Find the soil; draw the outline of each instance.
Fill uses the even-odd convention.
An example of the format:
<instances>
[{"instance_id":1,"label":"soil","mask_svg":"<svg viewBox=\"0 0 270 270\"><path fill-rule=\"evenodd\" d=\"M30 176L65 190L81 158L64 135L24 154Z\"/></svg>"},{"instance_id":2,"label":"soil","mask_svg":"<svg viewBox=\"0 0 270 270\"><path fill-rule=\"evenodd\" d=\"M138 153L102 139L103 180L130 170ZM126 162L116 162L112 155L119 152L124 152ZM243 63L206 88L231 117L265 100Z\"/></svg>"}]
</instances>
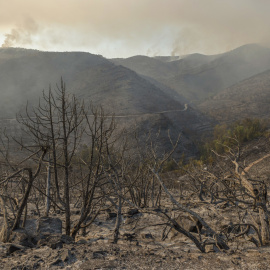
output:
<instances>
[{"instance_id":1,"label":"soil","mask_svg":"<svg viewBox=\"0 0 270 270\"><path fill-rule=\"evenodd\" d=\"M53 249L46 247L24 251L18 251L5 258L1 258L0 265L1 269L94 269L208 269L268 269L270 261L270 247L260 249L252 248L241 251L232 251L229 253L215 253L203 254L199 252L191 245L187 243L183 243L179 245L160 245L156 243L145 243L137 244L137 242L113 244L109 244L106 240L100 240L94 243L89 243L66 245L61 249ZM70 254L70 258L65 260L66 254Z\"/></svg>"},{"instance_id":2,"label":"soil","mask_svg":"<svg viewBox=\"0 0 270 270\"><path fill-rule=\"evenodd\" d=\"M206 253L201 253L191 240L166 226L161 218L155 215L125 207L123 211L119 240L117 244L112 243L113 234L117 213L104 211L84 233L80 232L74 241L62 241L60 237L56 237L59 241L53 244L45 241L32 247L7 243L0 243L0 269L111 269L220 269L270 269L270 245L258 247L243 236L236 239L229 239L228 244L230 248L228 251L219 250L214 245L207 246ZM231 223L237 223L238 218L235 206L228 204L212 204L200 201L197 195L191 196L182 194L176 189L171 191L176 199L181 203L199 214L215 231L220 232L223 227ZM264 146L267 141L263 140L249 147L255 153L252 159L248 159L251 155L247 155L247 165L255 162L254 166L249 170L249 175L255 175L267 181L269 173L268 169L269 159L269 149L265 152L261 151L259 145ZM183 227L192 225L184 214L180 213L179 219L182 223ZM169 200L164 196L162 200L163 210L172 210ZM51 218L64 220L63 213L50 211ZM72 211L73 220L79 219L79 211L73 206ZM29 212L33 214L29 219L38 219L33 206L29 205ZM33 223L28 227L34 230ZM195 231L193 235L199 236ZM259 158L260 162L256 163Z\"/></svg>"},{"instance_id":3,"label":"soil","mask_svg":"<svg viewBox=\"0 0 270 270\"><path fill-rule=\"evenodd\" d=\"M257 248L254 244L243 239L239 239L235 242L230 242L230 250L225 252L209 248L206 253L201 253L194 244L187 237L170 230L166 239L162 240L162 234L165 226L154 226L162 222L159 217L140 212L128 217L127 212L123 215L120 233L120 238L117 244L112 244L112 238L115 221L115 217L111 214L103 213L92 225L87 232L86 236L79 235L73 243L64 243L58 246L54 246L47 244L30 248L19 246L18 250L9 254L8 249L8 244L0 243L0 269L117 269L234 269L267 269L270 264L270 246ZM230 207L219 209L212 205L200 204L192 203L191 209L195 210L201 214L208 222L212 220L212 224L213 228L221 226L234 218Z\"/></svg>"}]
</instances>

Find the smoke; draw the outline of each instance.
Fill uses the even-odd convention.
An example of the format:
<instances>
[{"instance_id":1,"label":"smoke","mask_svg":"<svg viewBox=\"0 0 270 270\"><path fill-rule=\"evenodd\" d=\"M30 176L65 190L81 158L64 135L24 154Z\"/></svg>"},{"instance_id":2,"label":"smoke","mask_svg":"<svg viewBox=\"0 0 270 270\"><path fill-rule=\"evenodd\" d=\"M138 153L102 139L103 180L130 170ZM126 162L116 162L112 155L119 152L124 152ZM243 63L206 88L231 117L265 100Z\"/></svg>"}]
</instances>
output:
<instances>
[{"instance_id":1,"label":"smoke","mask_svg":"<svg viewBox=\"0 0 270 270\"><path fill-rule=\"evenodd\" d=\"M92 0L60 0L56 1L50 0L45 1L27 0L12 0L8 1L0 0L0 37L5 35L3 46L21 46L49 50L84 50L104 55L108 57L124 57L139 54L146 54L181 55L194 52L209 54L219 53L247 43L259 43L270 44L269 36L270 16L269 17L270 4L269 0L178 0Z\"/></svg>"},{"instance_id":2,"label":"smoke","mask_svg":"<svg viewBox=\"0 0 270 270\"><path fill-rule=\"evenodd\" d=\"M38 33L39 29L38 25L34 20L30 18L26 18L22 23L15 28L11 29L10 33L5 34L5 39L2 45L2 47L10 47L18 45L22 45L20 46L32 44L33 40L32 39L34 35Z\"/></svg>"}]
</instances>

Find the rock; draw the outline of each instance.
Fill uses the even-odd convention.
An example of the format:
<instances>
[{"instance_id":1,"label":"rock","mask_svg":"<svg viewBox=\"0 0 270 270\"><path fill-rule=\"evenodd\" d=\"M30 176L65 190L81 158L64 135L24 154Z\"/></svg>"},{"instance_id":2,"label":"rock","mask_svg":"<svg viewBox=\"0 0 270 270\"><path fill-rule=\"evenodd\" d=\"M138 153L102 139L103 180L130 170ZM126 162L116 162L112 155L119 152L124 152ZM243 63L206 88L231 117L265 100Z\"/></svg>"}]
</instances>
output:
<instances>
[{"instance_id":1,"label":"rock","mask_svg":"<svg viewBox=\"0 0 270 270\"><path fill-rule=\"evenodd\" d=\"M2 257L6 257L7 253L7 245L3 243L1 243L0 248L0 256Z\"/></svg>"},{"instance_id":2,"label":"rock","mask_svg":"<svg viewBox=\"0 0 270 270\"><path fill-rule=\"evenodd\" d=\"M66 235L59 235L62 242L66 244L69 244L74 243L74 239L70 236Z\"/></svg>"},{"instance_id":3,"label":"rock","mask_svg":"<svg viewBox=\"0 0 270 270\"><path fill-rule=\"evenodd\" d=\"M106 257L108 254L106 251L100 250L101 251L97 251L93 252L93 259L97 259Z\"/></svg>"},{"instance_id":4,"label":"rock","mask_svg":"<svg viewBox=\"0 0 270 270\"><path fill-rule=\"evenodd\" d=\"M59 218L43 217L42 217L37 220L37 232L42 234L45 233L58 234L62 234L62 222Z\"/></svg>"},{"instance_id":5,"label":"rock","mask_svg":"<svg viewBox=\"0 0 270 270\"><path fill-rule=\"evenodd\" d=\"M198 252L194 253L191 253L189 254L189 258L193 259L197 259L201 260L203 257L202 255L201 257L201 253L196 253Z\"/></svg>"},{"instance_id":6,"label":"rock","mask_svg":"<svg viewBox=\"0 0 270 270\"><path fill-rule=\"evenodd\" d=\"M201 234L202 230L201 232L203 226L202 225L199 221L192 217L186 216L179 216L176 220L179 224L179 225L189 232L196 233L198 233L198 229ZM170 240L171 239L172 239L178 235L179 233L176 229L172 228L168 236Z\"/></svg>"},{"instance_id":7,"label":"rock","mask_svg":"<svg viewBox=\"0 0 270 270\"><path fill-rule=\"evenodd\" d=\"M7 244L7 255L9 255L16 251L21 250L25 250L25 247L20 245L12 244Z\"/></svg>"},{"instance_id":8,"label":"rock","mask_svg":"<svg viewBox=\"0 0 270 270\"><path fill-rule=\"evenodd\" d=\"M224 209L228 207L230 207L230 203L228 202L224 202L220 204L217 206L217 208Z\"/></svg>"},{"instance_id":9,"label":"rock","mask_svg":"<svg viewBox=\"0 0 270 270\"><path fill-rule=\"evenodd\" d=\"M55 249L59 249L63 248L63 243L60 241L49 241L51 242L47 244L50 248Z\"/></svg>"},{"instance_id":10,"label":"rock","mask_svg":"<svg viewBox=\"0 0 270 270\"><path fill-rule=\"evenodd\" d=\"M50 264L50 267L55 266L62 266L63 268L64 264L62 260L58 258L58 259L55 260L55 261Z\"/></svg>"},{"instance_id":11,"label":"rock","mask_svg":"<svg viewBox=\"0 0 270 270\"><path fill-rule=\"evenodd\" d=\"M36 244L37 242L35 238L28 235L27 231L24 229L20 228L13 231L10 237L10 241L11 243L21 245L21 246L33 248Z\"/></svg>"},{"instance_id":12,"label":"rock","mask_svg":"<svg viewBox=\"0 0 270 270\"><path fill-rule=\"evenodd\" d=\"M124 239L130 241L131 241L135 239L136 235L135 233L124 233L123 236Z\"/></svg>"},{"instance_id":13,"label":"rock","mask_svg":"<svg viewBox=\"0 0 270 270\"><path fill-rule=\"evenodd\" d=\"M117 256L111 256L107 258L109 259L107 260L112 261L116 261L118 259Z\"/></svg>"},{"instance_id":14,"label":"rock","mask_svg":"<svg viewBox=\"0 0 270 270\"><path fill-rule=\"evenodd\" d=\"M139 213L138 209L134 208L136 209L129 209L127 213L128 216L131 217Z\"/></svg>"},{"instance_id":15,"label":"rock","mask_svg":"<svg viewBox=\"0 0 270 270\"><path fill-rule=\"evenodd\" d=\"M27 219L25 223L24 229L28 235L33 237L34 236L37 234L37 227L38 219Z\"/></svg>"},{"instance_id":16,"label":"rock","mask_svg":"<svg viewBox=\"0 0 270 270\"><path fill-rule=\"evenodd\" d=\"M70 250L66 249L65 249L61 251L61 260L66 263L75 263L73 262L77 261L75 254L73 254Z\"/></svg>"},{"instance_id":17,"label":"rock","mask_svg":"<svg viewBox=\"0 0 270 270\"><path fill-rule=\"evenodd\" d=\"M217 247L216 245L212 244L210 245L206 245L205 247L205 251L206 253L215 252L220 252L220 251Z\"/></svg>"},{"instance_id":18,"label":"rock","mask_svg":"<svg viewBox=\"0 0 270 270\"><path fill-rule=\"evenodd\" d=\"M193 220L191 220L192 224L189 226L188 231L191 232L196 233L200 233L202 229L203 226L202 225L200 221L196 220L191 219Z\"/></svg>"},{"instance_id":19,"label":"rock","mask_svg":"<svg viewBox=\"0 0 270 270\"><path fill-rule=\"evenodd\" d=\"M41 262L43 265L44 261L42 259L37 262L34 262L32 266L32 269L40 269L41 267L40 268Z\"/></svg>"},{"instance_id":20,"label":"rock","mask_svg":"<svg viewBox=\"0 0 270 270\"><path fill-rule=\"evenodd\" d=\"M26 221L25 228L20 228L13 231L10 238L10 242L14 244L26 247L32 248L36 246L36 245L41 246L47 245L53 249L59 248L63 248L63 243L69 244L74 242L73 238L69 236L62 235L62 223L60 219L56 218L43 217L38 219L31 219Z\"/></svg>"},{"instance_id":21,"label":"rock","mask_svg":"<svg viewBox=\"0 0 270 270\"><path fill-rule=\"evenodd\" d=\"M83 238L79 238L78 240L77 238L76 244L87 244L88 243L87 239Z\"/></svg>"},{"instance_id":22,"label":"rock","mask_svg":"<svg viewBox=\"0 0 270 270\"><path fill-rule=\"evenodd\" d=\"M79 210L72 210L71 213L73 215L80 215L81 211Z\"/></svg>"},{"instance_id":23,"label":"rock","mask_svg":"<svg viewBox=\"0 0 270 270\"><path fill-rule=\"evenodd\" d=\"M107 209L106 212L106 220L109 220L114 218L117 217L117 213L111 211L111 209Z\"/></svg>"},{"instance_id":24,"label":"rock","mask_svg":"<svg viewBox=\"0 0 270 270\"><path fill-rule=\"evenodd\" d=\"M74 242L74 240L69 236L57 234L52 235L42 236L44 237L40 239L37 244L39 246L45 246L45 245L53 249L59 249L63 247L63 243L67 243L68 244Z\"/></svg>"},{"instance_id":25,"label":"rock","mask_svg":"<svg viewBox=\"0 0 270 270\"><path fill-rule=\"evenodd\" d=\"M26 221L24 229L20 229L13 231L11 241L16 244L22 245L28 247L34 247L35 245L42 246L46 245L54 249L63 247L63 243L69 244L74 242L73 238L69 236L62 235L62 221L58 218L46 217L42 217L38 219L30 219Z\"/></svg>"},{"instance_id":26,"label":"rock","mask_svg":"<svg viewBox=\"0 0 270 270\"><path fill-rule=\"evenodd\" d=\"M67 265L66 270L78 269L82 269L82 267L83 261L76 261L72 266L68 266ZM88 266L86 265L86 267L90 267ZM87 264L86 262L85 264Z\"/></svg>"},{"instance_id":27,"label":"rock","mask_svg":"<svg viewBox=\"0 0 270 270\"><path fill-rule=\"evenodd\" d=\"M141 236L143 239L154 239L154 238L151 233L142 233Z\"/></svg>"},{"instance_id":28,"label":"rock","mask_svg":"<svg viewBox=\"0 0 270 270\"><path fill-rule=\"evenodd\" d=\"M113 212L108 212L107 215L107 220L112 219L117 217L117 213Z\"/></svg>"}]
</instances>

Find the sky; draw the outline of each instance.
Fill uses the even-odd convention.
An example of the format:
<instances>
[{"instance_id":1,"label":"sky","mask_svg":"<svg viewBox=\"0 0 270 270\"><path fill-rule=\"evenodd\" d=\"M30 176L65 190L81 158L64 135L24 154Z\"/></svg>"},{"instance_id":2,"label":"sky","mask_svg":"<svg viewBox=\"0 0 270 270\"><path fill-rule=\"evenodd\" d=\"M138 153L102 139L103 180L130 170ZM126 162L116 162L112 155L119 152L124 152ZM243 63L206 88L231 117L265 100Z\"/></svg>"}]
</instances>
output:
<instances>
[{"instance_id":1,"label":"sky","mask_svg":"<svg viewBox=\"0 0 270 270\"><path fill-rule=\"evenodd\" d=\"M50 51L84 51L96 54L100 54L107 58L128 57L135 55L146 55L150 56L165 55L184 55L192 53L215 54L227 51L248 43L259 43L269 47L270 41L270 0L264 0L48 0L44 1L30 0L0 0L0 47L19 47Z\"/></svg>"}]
</instances>

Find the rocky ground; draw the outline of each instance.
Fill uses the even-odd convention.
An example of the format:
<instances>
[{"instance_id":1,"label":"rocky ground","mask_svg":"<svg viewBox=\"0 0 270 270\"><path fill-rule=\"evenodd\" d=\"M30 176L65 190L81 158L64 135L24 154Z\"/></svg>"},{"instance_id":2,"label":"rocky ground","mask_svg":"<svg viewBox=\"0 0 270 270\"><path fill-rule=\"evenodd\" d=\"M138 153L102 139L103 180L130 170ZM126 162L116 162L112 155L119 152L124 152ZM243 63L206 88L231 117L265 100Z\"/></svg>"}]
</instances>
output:
<instances>
[{"instance_id":1,"label":"rocky ground","mask_svg":"<svg viewBox=\"0 0 270 270\"><path fill-rule=\"evenodd\" d=\"M1 260L0 265L1 269L208 269L268 269L270 261L270 247L260 249L252 248L242 251L232 251L228 253L213 253L203 254L197 251L193 246L183 242L182 244L169 246L165 245L160 245L154 242L147 244L143 243L131 242L121 243L116 245L110 244L102 239L94 243L77 243L66 245L61 248L53 249L47 246L33 249L23 250L16 251L7 256L1 256Z\"/></svg>"},{"instance_id":2,"label":"rocky ground","mask_svg":"<svg viewBox=\"0 0 270 270\"><path fill-rule=\"evenodd\" d=\"M111 243L115 220L114 213L104 213L91 226L85 236L79 235L75 240L60 233L62 224L58 217L35 219L28 220L24 229L20 229L13 234L11 243L0 243L0 269L127 269L268 269L270 262L270 246L258 248L253 244L242 239L230 243L230 250L225 252L219 251L211 246L207 247L207 253L201 253L190 240L174 231L166 230L164 225L154 226L162 222L158 217L133 210L129 210L123 215L120 239L116 245ZM194 203L191 208L200 213L208 222L212 220L213 227L221 226L234 219L231 207L220 209L213 205ZM167 239L161 239L165 230L167 235Z\"/></svg>"},{"instance_id":3,"label":"rocky ground","mask_svg":"<svg viewBox=\"0 0 270 270\"><path fill-rule=\"evenodd\" d=\"M230 249L222 252L212 245L206 246L206 253L201 253L192 241L186 237L169 228L159 216L125 206L122 212L122 220L118 244L112 244L113 231L115 226L116 214L113 209L102 212L86 231L81 233L74 239L63 234L64 222L64 216L59 210L54 212L51 210L49 217L38 217L34 206L29 205L29 215L24 229L17 230L12 234L10 243L0 243L0 269L143 269L270 269L270 244L259 248L245 237L227 238ZM211 203L207 200L201 202L196 194L191 195L186 189L191 186L189 182L185 182L185 192L180 191L177 187L181 184L176 181L176 186L171 191L176 199L182 204L199 214L218 233L226 226L239 223L239 213L233 204L227 203ZM269 148L268 139L260 139L249 145L244 153L245 164L252 165L248 171L252 177L265 180L269 187ZM162 199L162 209L168 213L174 213L172 217L176 218L186 230L195 225L185 214L173 210L170 202L165 195ZM72 210L72 220L79 219L79 210L73 205ZM193 234L199 237L195 230ZM253 211L255 217L257 211ZM202 237L206 237L202 231ZM177 180L176 175L172 176ZM241 218L245 219L245 215Z\"/></svg>"}]
</instances>

